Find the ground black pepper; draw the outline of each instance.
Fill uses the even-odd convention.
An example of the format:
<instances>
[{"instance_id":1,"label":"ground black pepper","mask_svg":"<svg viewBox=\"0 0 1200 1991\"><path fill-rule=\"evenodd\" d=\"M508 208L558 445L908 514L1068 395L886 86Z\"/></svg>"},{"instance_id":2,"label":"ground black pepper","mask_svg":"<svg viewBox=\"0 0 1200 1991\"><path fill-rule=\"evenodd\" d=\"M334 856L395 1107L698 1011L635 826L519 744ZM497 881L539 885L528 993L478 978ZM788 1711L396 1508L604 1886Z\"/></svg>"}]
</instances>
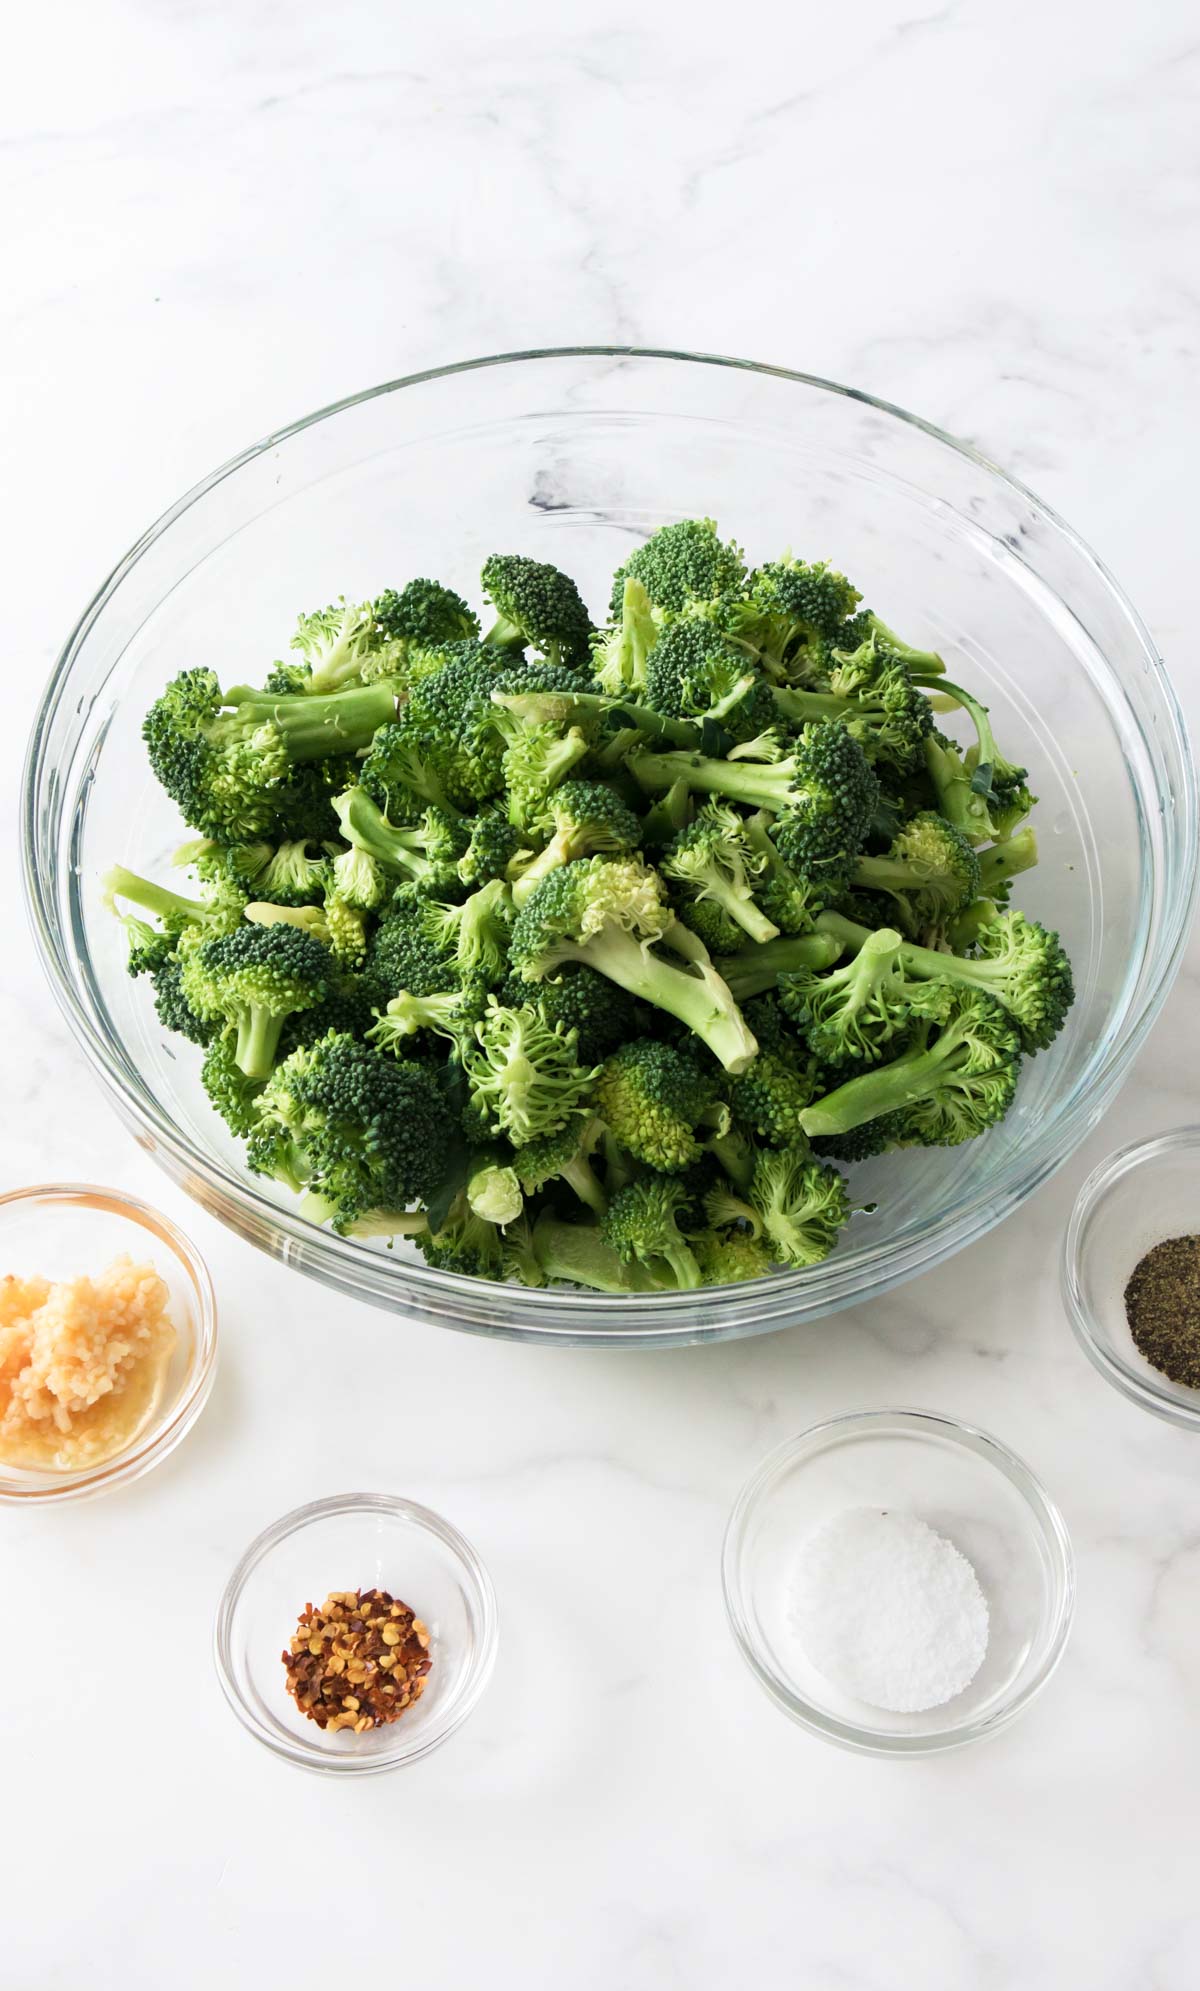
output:
<instances>
[{"instance_id":1,"label":"ground black pepper","mask_svg":"<svg viewBox=\"0 0 1200 1991\"><path fill-rule=\"evenodd\" d=\"M1124 1291L1126 1314L1134 1342L1145 1359L1173 1382L1200 1389L1200 1235L1186 1235L1165 1240L1152 1247L1139 1261Z\"/></svg>"}]
</instances>

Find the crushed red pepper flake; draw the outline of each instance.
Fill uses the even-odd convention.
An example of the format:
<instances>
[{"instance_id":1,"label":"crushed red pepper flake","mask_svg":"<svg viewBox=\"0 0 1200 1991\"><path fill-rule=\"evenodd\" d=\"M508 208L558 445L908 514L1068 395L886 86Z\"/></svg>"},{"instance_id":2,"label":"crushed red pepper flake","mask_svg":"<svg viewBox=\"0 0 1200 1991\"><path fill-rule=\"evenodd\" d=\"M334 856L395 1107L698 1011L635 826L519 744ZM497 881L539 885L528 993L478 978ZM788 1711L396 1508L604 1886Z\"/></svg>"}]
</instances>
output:
<instances>
[{"instance_id":1,"label":"crushed red pepper flake","mask_svg":"<svg viewBox=\"0 0 1200 1991\"><path fill-rule=\"evenodd\" d=\"M321 1607L306 1602L288 1649L281 1654L287 1675L287 1688L302 1713L329 1733L345 1728L360 1732L392 1723L422 1696L431 1667L428 1630L407 1605L384 1590L330 1592Z\"/></svg>"}]
</instances>

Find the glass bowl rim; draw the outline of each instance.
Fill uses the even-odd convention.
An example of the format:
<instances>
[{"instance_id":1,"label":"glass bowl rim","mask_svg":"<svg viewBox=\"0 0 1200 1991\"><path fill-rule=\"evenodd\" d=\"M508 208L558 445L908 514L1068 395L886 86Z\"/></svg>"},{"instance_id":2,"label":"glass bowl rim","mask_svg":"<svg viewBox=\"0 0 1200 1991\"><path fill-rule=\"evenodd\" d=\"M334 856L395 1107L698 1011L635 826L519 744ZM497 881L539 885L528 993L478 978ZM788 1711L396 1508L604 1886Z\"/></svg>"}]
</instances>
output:
<instances>
[{"instance_id":1,"label":"glass bowl rim","mask_svg":"<svg viewBox=\"0 0 1200 1991\"><path fill-rule=\"evenodd\" d=\"M524 349L431 367L376 384L297 419L244 449L197 482L152 524L115 567L82 613L56 662L34 719L23 774L23 880L27 911L42 964L72 1033L111 1094L172 1158L181 1177L198 1177L222 1203L229 1202L252 1224L255 1243L263 1227L305 1254L304 1270L330 1285L395 1310L416 1304L449 1325L487 1335L583 1345L672 1345L764 1331L845 1307L902 1282L995 1227L1066 1159L1109 1102L1162 1007L1183 952L1200 875L1196 774L1182 711L1161 656L1138 612L1095 552L1058 514L983 453L897 405L818 375L760 362L662 347L584 344ZM479 1305L479 1281L417 1263L392 1260L315 1226L191 1144L148 1093L134 1092L75 989L53 897L38 863L38 793L42 743L67 687L71 667L91 627L137 562L182 515L240 468L310 427L382 396L456 376L535 362L573 360L666 361L778 379L867 407L930 438L1020 497L1089 565L1129 626L1162 703L1166 729L1179 757L1180 785L1173 849L1178 869L1154 954L1144 956L1152 982L1140 1007L1068 1097L1047 1140L1039 1135L1025 1145L1026 1163L1001 1190L982 1182L970 1202L939 1219L934 1242L926 1229L872 1247L865 1268L849 1254L801 1271L708 1291L726 1297L720 1321L710 1327L696 1320L695 1294L670 1292L639 1295L634 1308L625 1297L559 1288L506 1288L515 1320L489 1320Z\"/></svg>"},{"instance_id":2,"label":"glass bowl rim","mask_svg":"<svg viewBox=\"0 0 1200 1991\"><path fill-rule=\"evenodd\" d=\"M1045 1687L1063 1658L1073 1619L1076 1593L1075 1562L1071 1539L1060 1510L1032 1470L1001 1441L975 1425L942 1413L907 1406L844 1412L818 1422L773 1449L748 1476L733 1505L722 1546L722 1587L729 1624L742 1658L771 1699L800 1726L830 1742L862 1754L911 1757L942 1753L991 1736L1009 1725ZM860 1432L888 1435L933 1436L969 1452L1002 1474L1019 1495L1049 1555L1054 1577L1045 1653L1031 1677L997 1706L973 1720L924 1735L890 1735L826 1714L785 1680L766 1659L752 1630L741 1575L747 1527L786 1471L798 1460L815 1458L846 1435Z\"/></svg>"},{"instance_id":3,"label":"glass bowl rim","mask_svg":"<svg viewBox=\"0 0 1200 1991\"><path fill-rule=\"evenodd\" d=\"M1200 1177L1200 1122L1127 1143L1101 1160L1086 1178L1075 1201L1062 1244L1060 1266L1063 1301L1074 1337L1098 1373L1129 1402L1181 1428L1200 1431L1200 1390L1192 1403L1172 1395L1166 1378L1161 1386L1106 1345L1084 1293L1082 1270L1086 1249L1085 1233L1094 1214L1117 1183L1144 1166L1173 1153L1194 1151Z\"/></svg>"},{"instance_id":4,"label":"glass bowl rim","mask_svg":"<svg viewBox=\"0 0 1200 1991\"><path fill-rule=\"evenodd\" d=\"M166 1414L155 1418L130 1448L94 1466L54 1475L29 1485L0 1487L0 1505L47 1505L94 1496L136 1480L162 1462L190 1431L207 1403L216 1374L218 1343L215 1293L207 1264L190 1238L169 1217L139 1197L103 1185L71 1182L37 1184L0 1192L0 1212L23 1205L83 1207L118 1216L152 1233L172 1254L190 1282L196 1306L192 1374Z\"/></svg>"},{"instance_id":5,"label":"glass bowl rim","mask_svg":"<svg viewBox=\"0 0 1200 1991\"><path fill-rule=\"evenodd\" d=\"M399 1768L422 1759L449 1738L474 1710L489 1681L497 1657L499 1630L496 1596L489 1572L474 1547L454 1525L430 1507L402 1496L365 1491L326 1496L291 1509L261 1531L244 1550L224 1586L213 1622L213 1660L223 1695L245 1730L272 1752L297 1765L327 1775L369 1775ZM272 1730L250 1707L237 1682L230 1649L233 1620L246 1585L265 1556L280 1543L330 1515L359 1512L409 1521L447 1548L474 1601L478 1619L478 1644L474 1661L443 1721L433 1726L416 1742L404 1740L402 1721L394 1746L367 1756L338 1755L314 1743Z\"/></svg>"}]
</instances>

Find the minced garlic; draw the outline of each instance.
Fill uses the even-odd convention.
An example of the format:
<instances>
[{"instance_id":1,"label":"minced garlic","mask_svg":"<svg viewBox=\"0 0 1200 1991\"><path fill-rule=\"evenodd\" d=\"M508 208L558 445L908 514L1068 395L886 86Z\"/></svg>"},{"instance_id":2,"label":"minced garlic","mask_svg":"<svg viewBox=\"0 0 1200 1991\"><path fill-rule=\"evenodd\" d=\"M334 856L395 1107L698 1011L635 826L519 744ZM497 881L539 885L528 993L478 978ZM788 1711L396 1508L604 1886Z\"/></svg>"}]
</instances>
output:
<instances>
[{"instance_id":1,"label":"minced garlic","mask_svg":"<svg viewBox=\"0 0 1200 1991\"><path fill-rule=\"evenodd\" d=\"M57 1282L9 1276L0 1281L0 1460L11 1466L75 1471L102 1463L128 1447L149 1421L158 1405L177 1335L166 1314L168 1287L151 1264L137 1264L122 1254L94 1280L87 1276Z\"/></svg>"}]
</instances>

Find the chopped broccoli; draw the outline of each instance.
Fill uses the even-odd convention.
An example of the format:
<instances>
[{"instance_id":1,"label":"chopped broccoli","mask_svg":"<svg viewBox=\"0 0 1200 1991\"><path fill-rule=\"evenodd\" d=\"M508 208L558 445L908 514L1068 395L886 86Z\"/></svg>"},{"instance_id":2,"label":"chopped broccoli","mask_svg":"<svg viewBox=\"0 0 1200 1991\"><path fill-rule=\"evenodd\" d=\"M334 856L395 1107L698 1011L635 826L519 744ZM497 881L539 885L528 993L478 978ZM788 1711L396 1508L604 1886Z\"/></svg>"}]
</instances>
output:
<instances>
[{"instance_id":1,"label":"chopped broccoli","mask_svg":"<svg viewBox=\"0 0 1200 1991\"><path fill-rule=\"evenodd\" d=\"M566 782L547 798L545 826L554 832L542 850L522 864L520 855L509 866L514 904L521 906L544 876L575 859L598 853L625 852L635 849L640 841L640 825L637 817L606 784L579 780Z\"/></svg>"},{"instance_id":2,"label":"chopped broccoli","mask_svg":"<svg viewBox=\"0 0 1200 1991\"><path fill-rule=\"evenodd\" d=\"M603 692L619 698L629 693L644 694L646 686L647 659L660 634L660 623L655 617L649 596L636 577L627 577L624 582L620 604L614 609L614 621L594 639L593 667L596 680Z\"/></svg>"},{"instance_id":3,"label":"chopped broccoli","mask_svg":"<svg viewBox=\"0 0 1200 1991\"><path fill-rule=\"evenodd\" d=\"M949 988L941 982L923 982L906 972L902 935L886 927L868 933L857 953L842 965L824 973L805 971L784 973L779 980L779 1000L787 1016L799 1027L817 1058L830 1065L879 1062L915 1016L945 1015L949 1001Z\"/></svg>"},{"instance_id":4,"label":"chopped broccoli","mask_svg":"<svg viewBox=\"0 0 1200 1991\"><path fill-rule=\"evenodd\" d=\"M494 1133L506 1136L516 1146L557 1131L581 1108L597 1071L579 1065L574 1035L549 1026L532 1003L517 1009L504 1007L492 997L473 1031L473 1042L464 1041L460 1056L470 1089L471 1104Z\"/></svg>"},{"instance_id":5,"label":"chopped broccoli","mask_svg":"<svg viewBox=\"0 0 1200 1991\"><path fill-rule=\"evenodd\" d=\"M687 1289L701 1285L701 1270L677 1221L690 1202L686 1186L677 1176L655 1175L636 1180L616 1193L600 1226L601 1239L615 1251L623 1263L638 1263L659 1282Z\"/></svg>"},{"instance_id":6,"label":"chopped broccoli","mask_svg":"<svg viewBox=\"0 0 1200 1991\"><path fill-rule=\"evenodd\" d=\"M152 706L142 727L150 764L159 781L191 826L207 836L236 843L273 835L288 807L295 775L303 763L352 754L369 745L377 729L394 717L395 696L386 682L327 695L250 693L227 700L211 670L196 669L180 673Z\"/></svg>"},{"instance_id":7,"label":"chopped broccoli","mask_svg":"<svg viewBox=\"0 0 1200 1991\"><path fill-rule=\"evenodd\" d=\"M471 1160L465 1192L468 1205L474 1215L492 1224L506 1226L520 1218L524 1208L524 1196L516 1168L501 1148L495 1148L475 1155Z\"/></svg>"},{"instance_id":8,"label":"chopped broccoli","mask_svg":"<svg viewBox=\"0 0 1200 1991\"><path fill-rule=\"evenodd\" d=\"M715 522L710 519L686 519L658 528L615 574L610 608L614 620L622 614L625 583L629 576L639 582L655 607L678 614L690 601L739 595L746 575L742 552L735 544L720 541Z\"/></svg>"},{"instance_id":9,"label":"chopped broccoli","mask_svg":"<svg viewBox=\"0 0 1200 1991\"><path fill-rule=\"evenodd\" d=\"M376 627L386 639L401 642L418 651L431 651L447 644L478 638L480 623L466 603L451 589L434 580L419 578L410 581L399 591L388 589L373 604Z\"/></svg>"},{"instance_id":10,"label":"chopped broccoli","mask_svg":"<svg viewBox=\"0 0 1200 1991\"><path fill-rule=\"evenodd\" d=\"M554 566L517 555L492 555L481 570L484 596L496 609L496 620L484 639L491 646L520 650L530 645L552 663L586 671L590 667L591 619L574 582Z\"/></svg>"},{"instance_id":11,"label":"chopped broccoli","mask_svg":"<svg viewBox=\"0 0 1200 1991\"><path fill-rule=\"evenodd\" d=\"M448 1159L450 1132L444 1095L435 1075L422 1065L399 1062L344 1034L331 1033L310 1046L298 1048L276 1068L260 1096L260 1115L267 1144L251 1143L251 1165L273 1174L279 1157L271 1142L272 1131L289 1144L293 1160L336 1229L343 1230L376 1212L405 1212L411 1204L426 1200L438 1184Z\"/></svg>"},{"instance_id":12,"label":"chopped broccoli","mask_svg":"<svg viewBox=\"0 0 1200 1991\"><path fill-rule=\"evenodd\" d=\"M608 1208L606 1193L592 1166L591 1158L603 1134L602 1122L577 1111L559 1129L524 1144L516 1151L513 1164L522 1189L529 1195L534 1195L561 1179L597 1217L602 1217Z\"/></svg>"},{"instance_id":13,"label":"chopped broccoli","mask_svg":"<svg viewBox=\"0 0 1200 1991\"><path fill-rule=\"evenodd\" d=\"M660 860L660 871L690 898L714 902L752 941L765 942L776 937L780 929L764 914L755 897L757 875L764 867L764 860L747 837L744 821L733 807L712 801L700 809L692 821L670 842Z\"/></svg>"},{"instance_id":14,"label":"chopped broccoli","mask_svg":"<svg viewBox=\"0 0 1200 1991\"><path fill-rule=\"evenodd\" d=\"M885 855L859 857L851 877L854 885L875 893L884 893L894 900L906 930L915 933L953 918L978 894L981 884L980 862L970 841L952 824L936 812L922 812L912 817L898 833Z\"/></svg>"},{"instance_id":15,"label":"chopped broccoli","mask_svg":"<svg viewBox=\"0 0 1200 1991\"><path fill-rule=\"evenodd\" d=\"M702 1150L698 1132L718 1124L716 1079L690 1052L654 1039L642 1039L626 1044L604 1062L593 1094L595 1111L621 1147L643 1163L658 1170L678 1172L694 1161Z\"/></svg>"},{"instance_id":16,"label":"chopped broccoli","mask_svg":"<svg viewBox=\"0 0 1200 1991\"><path fill-rule=\"evenodd\" d=\"M766 1247L780 1262L804 1268L827 1258L850 1215L850 1204L844 1179L835 1168L814 1158L803 1140L796 1146L760 1150L746 1198L760 1218Z\"/></svg>"},{"instance_id":17,"label":"chopped broccoli","mask_svg":"<svg viewBox=\"0 0 1200 1991\"><path fill-rule=\"evenodd\" d=\"M843 1136L859 1126L889 1116L904 1128L906 1138L932 1145L958 1145L1004 1117L1015 1093L1020 1060L1020 1037L1006 1010L989 995L964 989L957 994L941 1020L922 1020L905 1049L887 1065L852 1079L811 1104L802 1115L802 1127L809 1138Z\"/></svg>"},{"instance_id":18,"label":"chopped broccoli","mask_svg":"<svg viewBox=\"0 0 1200 1991\"><path fill-rule=\"evenodd\" d=\"M514 971L528 981L539 981L567 962L580 962L601 972L637 998L667 1011L693 1031L728 1070L743 1070L755 1053L754 1039L701 942L674 920L663 899L655 873L631 859L594 857L573 862L542 881L517 914L510 939L510 960ZM688 963L682 968L651 952L654 943L664 941Z\"/></svg>"},{"instance_id":19,"label":"chopped broccoli","mask_svg":"<svg viewBox=\"0 0 1200 1991\"><path fill-rule=\"evenodd\" d=\"M804 876L842 870L856 860L866 836L878 788L862 750L847 729L837 722L827 721L806 727L787 757L762 761L743 759L713 760L692 752L635 753L628 763L638 782L652 793L668 789L681 778L695 791L721 796L754 809L768 808L776 817L770 833L785 861Z\"/></svg>"},{"instance_id":20,"label":"chopped broccoli","mask_svg":"<svg viewBox=\"0 0 1200 1991\"><path fill-rule=\"evenodd\" d=\"M283 1024L292 1013L319 1004L328 993L331 958L328 948L301 928L285 921L269 925L247 924L228 934L204 941L188 952L182 966L180 985L183 996L198 1017L230 1023L236 1028L236 1063L247 1077L263 1079L271 1073Z\"/></svg>"}]
</instances>

